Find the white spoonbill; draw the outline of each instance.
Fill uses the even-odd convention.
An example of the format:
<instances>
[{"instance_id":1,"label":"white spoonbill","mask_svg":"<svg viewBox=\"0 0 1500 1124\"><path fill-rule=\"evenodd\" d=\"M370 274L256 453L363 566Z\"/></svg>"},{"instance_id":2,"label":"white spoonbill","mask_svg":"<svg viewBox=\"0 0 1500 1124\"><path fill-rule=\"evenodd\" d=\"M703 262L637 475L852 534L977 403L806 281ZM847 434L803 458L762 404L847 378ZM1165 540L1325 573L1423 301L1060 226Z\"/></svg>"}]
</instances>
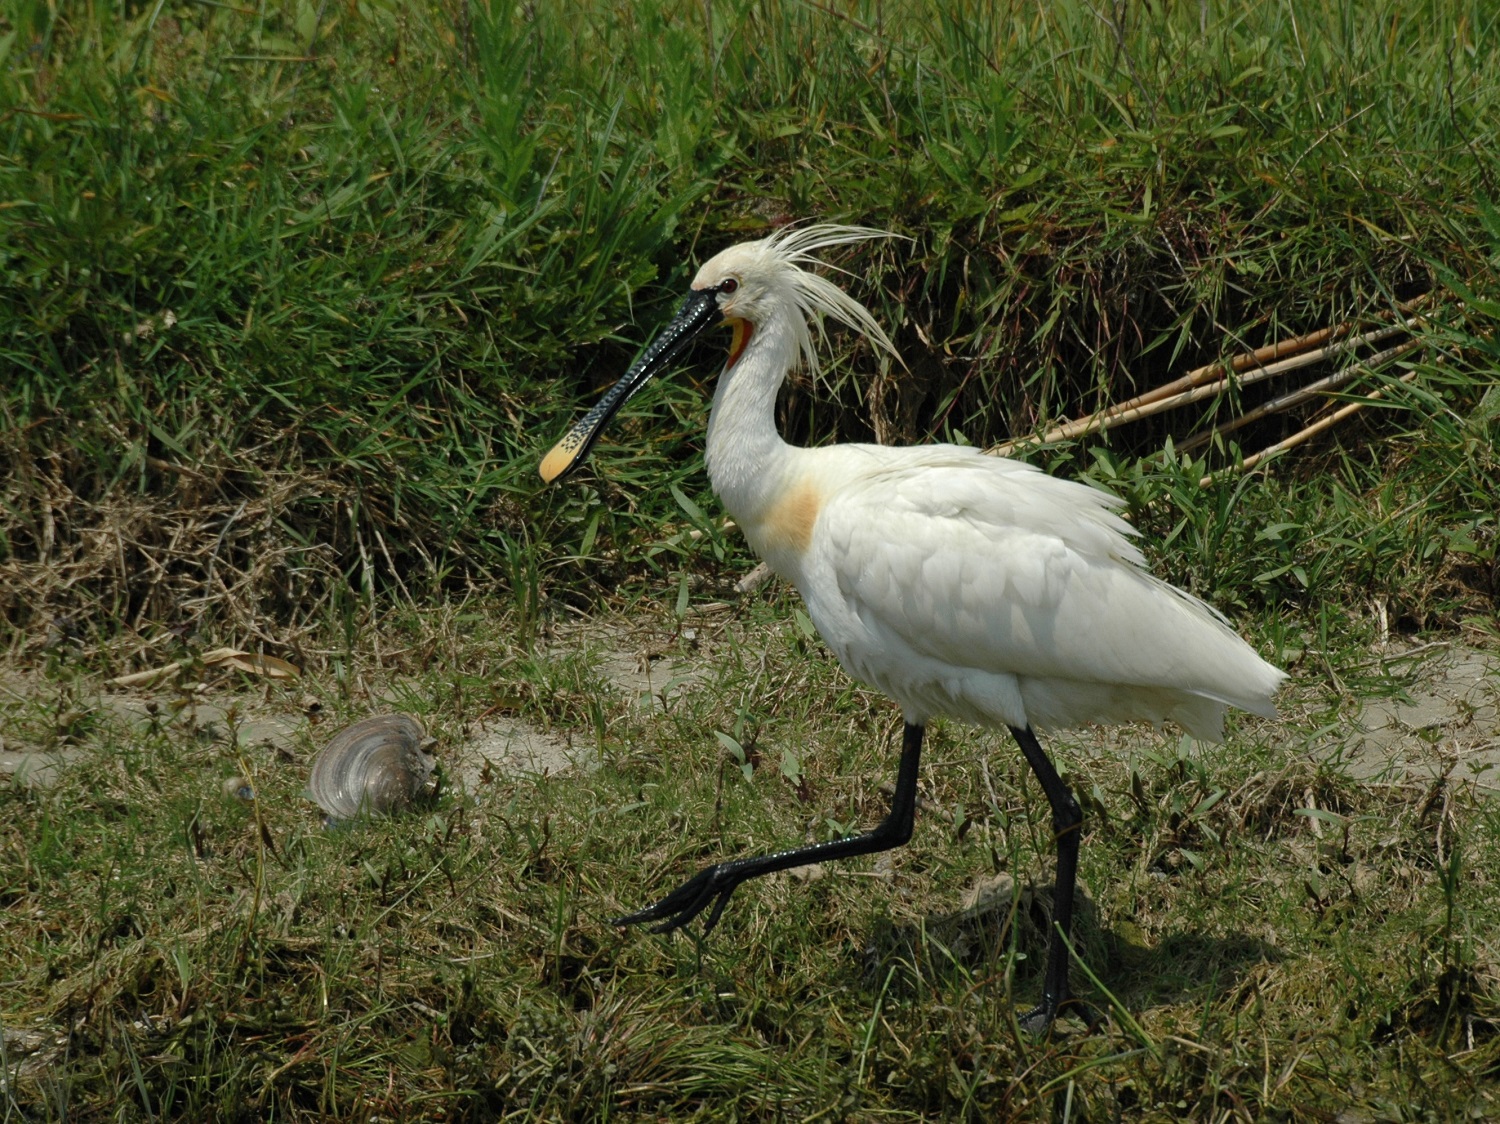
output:
<instances>
[{"instance_id":1,"label":"white spoonbill","mask_svg":"<svg viewBox=\"0 0 1500 1124\"><path fill-rule=\"evenodd\" d=\"M760 557L800 592L820 635L852 676L889 694L902 707L906 729L889 816L868 833L709 866L657 903L617 923L658 922L657 931L675 931L712 906L703 929L711 930L740 883L778 870L899 847L912 837L923 729L937 715L1011 731L1049 801L1058 854L1052 926L1041 1001L1021 1022L1040 1034L1073 999L1068 980L1068 953L1082 812L1033 732L1096 722L1173 721L1196 738L1218 740L1229 705L1272 718L1282 672L1259 657L1209 605L1149 574L1115 497L1084 484L1051 477L1028 465L952 445L792 447L780 437L773 416L778 389L798 360L817 368L810 317L831 315L894 355L894 347L867 309L826 279L803 269L819 250L889 234L865 228L812 224L725 249L702 266L680 311L615 386L550 451L539 468L544 481L555 481L580 463L614 413L707 327L727 322L733 334L707 427L706 464L713 488Z\"/></svg>"}]
</instances>

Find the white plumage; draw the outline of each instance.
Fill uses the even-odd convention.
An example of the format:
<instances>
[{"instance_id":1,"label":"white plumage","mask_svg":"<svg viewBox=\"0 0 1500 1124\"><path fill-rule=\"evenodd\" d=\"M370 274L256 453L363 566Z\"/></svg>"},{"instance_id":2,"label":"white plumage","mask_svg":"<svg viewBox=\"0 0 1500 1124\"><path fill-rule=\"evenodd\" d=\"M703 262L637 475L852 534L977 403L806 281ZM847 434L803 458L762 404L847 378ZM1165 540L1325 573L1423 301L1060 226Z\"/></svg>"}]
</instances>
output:
<instances>
[{"instance_id":1,"label":"white plumage","mask_svg":"<svg viewBox=\"0 0 1500 1124\"><path fill-rule=\"evenodd\" d=\"M763 521L730 507L756 549L804 596L811 619L850 673L893 696L913 723L943 714L979 724L1056 729L1092 722L1175 721L1196 737L1218 740L1226 704L1274 717L1270 698L1282 676L1252 652L1207 605L1148 574L1115 509L1120 502L1086 485L1055 479L1028 466L957 447L891 448L852 446L785 450L785 471L793 489L807 488L818 508L805 549L790 548Z\"/></svg>"},{"instance_id":2,"label":"white plumage","mask_svg":"<svg viewBox=\"0 0 1500 1124\"><path fill-rule=\"evenodd\" d=\"M909 838L922 730L937 715L1012 730L1048 795L1060 844L1055 927L1042 1003L1025 1021L1041 1030L1070 997L1065 945L1081 814L1031 732L1092 722L1173 721L1195 737L1218 740L1229 705L1273 718L1273 696L1285 675L1255 654L1211 607L1149 574L1116 498L1089 486L1048 476L1029 466L952 445L792 447L775 430L776 392L796 362L817 363L809 320L830 314L894 355L894 348L868 311L826 279L801 269L818 249L886 235L862 228L815 225L726 249L702 266L680 314L612 391L543 461L543 477L554 480L580 462L614 411L704 328L724 320L734 329L729 358L716 388L705 457L713 488L757 552L802 594L814 625L851 675L888 693L903 709L907 728L896 798L887 821L866 835L709 867L659 904L622 921L665 920L664 929L680 927L712 903L711 928L736 885L774 869L894 847Z\"/></svg>"}]
</instances>

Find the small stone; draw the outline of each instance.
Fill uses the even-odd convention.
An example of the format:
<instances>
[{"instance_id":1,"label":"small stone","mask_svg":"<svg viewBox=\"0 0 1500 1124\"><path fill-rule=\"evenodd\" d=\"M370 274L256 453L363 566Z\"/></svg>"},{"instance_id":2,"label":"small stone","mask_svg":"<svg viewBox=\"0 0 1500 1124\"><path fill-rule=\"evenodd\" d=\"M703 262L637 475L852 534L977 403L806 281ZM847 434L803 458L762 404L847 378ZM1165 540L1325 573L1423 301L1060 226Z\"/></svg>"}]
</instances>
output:
<instances>
[{"instance_id":1,"label":"small stone","mask_svg":"<svg viewBox=\"0 0 1500 1124\"><path fill-rule=\"evenodd\" d=\"M251 782L243 776L231 776L223 781L222 790L226 796L239 800L248 802L255 800L255 793Z\"/></svg>"}]
</instances>

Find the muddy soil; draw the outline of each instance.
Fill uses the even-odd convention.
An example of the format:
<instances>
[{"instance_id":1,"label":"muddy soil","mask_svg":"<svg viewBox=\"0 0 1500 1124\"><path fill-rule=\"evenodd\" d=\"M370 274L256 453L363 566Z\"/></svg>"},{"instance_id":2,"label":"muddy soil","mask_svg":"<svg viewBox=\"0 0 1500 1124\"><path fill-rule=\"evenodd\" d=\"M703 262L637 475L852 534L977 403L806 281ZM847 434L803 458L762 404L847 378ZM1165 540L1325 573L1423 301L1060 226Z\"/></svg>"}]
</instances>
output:
<instances>
[{"instance_id":1,"label":"muddy soil","mask_svg":"<svg viewBox=\"0 0 1500 1124\"><path fill-rule=\"evenodd\" d=\"M265 683L259 691L252 676L220 675L205 683L187 684L168 679L159 684L120 686L101 677L69 673L52 678L33 670L0 668L0 782L50 789L65 771L87 756L88 744L164 731L226 749L238 746L259 761L303 769L342 724L329 718L318 698L294 684ZM433 748L448 782L470 790L497 777L525 775L550 776L598 768L599 757L593 729L544 728L513 716L487 716L464 726L457 736L440 737ZM587 644L600 677L632 708L659 709L690 688L699 677L697 668L672 651L650 650L618 627L592 627L556 637L557 655L572 654L580 644ZM373 690L360 716L403 709L400 700L421 697L421 683L393 678Z\"/></svg>"},{"instance_id":2,"label":"muddy soil","mask_svg":"<svg viewBox=\"0 0 1500 1124\"><path fill-rule=\"evenodd\" d=\"M1365 670L1383 677L1384 692L1357 700L1327 669L1296 668L1289 700L1290 734L1307 738L1308 752L1339 764L1361 781L1450 774L1500 794L1500 654L1442 642L1393 646L1372 655ZM237 745L288 767L303 767L337 727L309 697L290 690L263 691L231 690L227 685L197 689L112 686L101 678L74 677L62 686L36 672L0 669L0 782L48 788L83 755L90 738L119 737L170 726L212 745ZM472 792L483 778L526 774L553 775L597 768L599 760L593 730L543 729L513 716L482 719L434 748L449 780ZM599 675L633 707L657 708L686 691L698 689L699 670L687 656L644 653L622 633L591 631ZM1342 718L1309 737L1310 731L1297 729L1298 715L1312 709L1297 704L1317 695L1343 697ZM1066 739L1078 752L1105 752L1129 731L1083 731ZM411 697L418 684L394 682L379 693L389 700ZM372 697L367 713L401 708ZM36 730L51 731L43 745Z\"/></svg>"}]
</instances>

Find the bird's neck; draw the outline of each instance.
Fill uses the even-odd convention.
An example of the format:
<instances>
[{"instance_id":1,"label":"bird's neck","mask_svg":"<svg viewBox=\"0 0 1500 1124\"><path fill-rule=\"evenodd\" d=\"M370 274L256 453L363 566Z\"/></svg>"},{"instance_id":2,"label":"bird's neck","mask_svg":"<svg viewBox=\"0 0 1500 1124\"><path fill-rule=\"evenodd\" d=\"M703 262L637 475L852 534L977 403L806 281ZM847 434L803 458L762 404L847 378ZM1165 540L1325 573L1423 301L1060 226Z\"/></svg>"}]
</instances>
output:
<instances>
[{"instance_id":1,"label":"bird's neck","mask_svg":"<svg viewBox=\"0 0 1500 1124\"><path fill-rule=\"evenodd\" d=\"M782 317L774 317L763 324L736 329L735 344L741 343L738 332L749 330L749 338L732 350L730 361L718 380L708 426L705 458L711 484L730 515L741 521L755 517L775 491L794 451L780 436L774 419L778 391L797 356L797 343L791 327Z\"/></svg>"}]
</instances>

